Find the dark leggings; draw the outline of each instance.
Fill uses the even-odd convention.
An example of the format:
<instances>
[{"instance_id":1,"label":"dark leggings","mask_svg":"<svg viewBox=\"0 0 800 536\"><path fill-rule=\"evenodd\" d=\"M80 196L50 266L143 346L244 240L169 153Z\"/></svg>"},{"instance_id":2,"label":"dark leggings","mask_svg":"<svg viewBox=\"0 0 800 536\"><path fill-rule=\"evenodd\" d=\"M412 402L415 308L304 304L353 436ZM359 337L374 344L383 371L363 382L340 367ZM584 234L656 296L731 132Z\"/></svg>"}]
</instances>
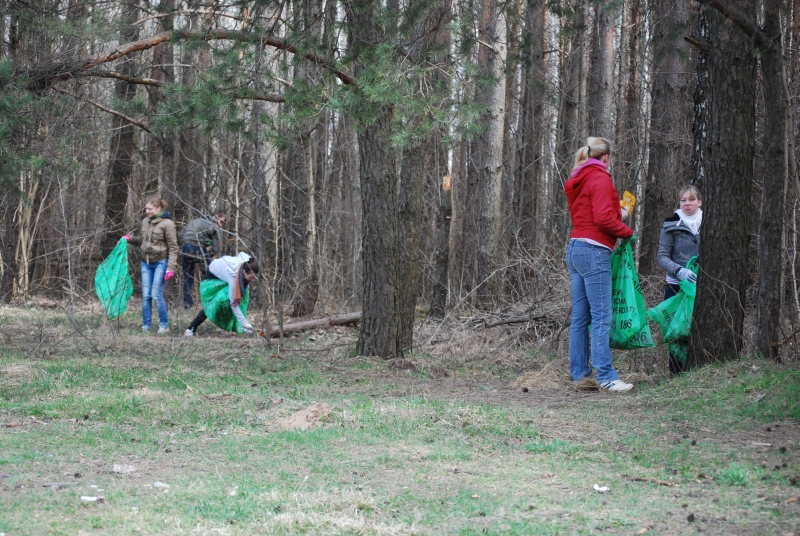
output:
<instances>
[{"instance_id":1,"label":"dark leggings","mask_svg":"<svg viewBox=\"0 0 800 536\"><path fill-rule=\"evenodd\" d=\"M207 318L203 308L201 309L189 326L189 329L194 332ZM211 272L207 270L204 275L204 280L209 279L218 279Z\"/></svg>"},{"instance_id":2,"label":"dark leggings","mask_svg":"<svg viewBox=\"0 0 800 536\"><path fill-rule=\"evenodd\" d=\"M678 374L683 371L684 364L679 361L677 357L670 353L669 356L669 370L671 374ZM678 294L680 291L679 285L675 284L666 283L665 287L664 300L671 298Z\"/></svg>"},{"instance_id":3,"label":"dark leggings","mask_svg":"<svg viewBox=\"0 0 800 536\"><path fill-rule=\"evenodd\" d=\"M189 329L194 332L207 318L207 317L203 309L201 309L189 326Z\"/></svg>"}]
</instances>

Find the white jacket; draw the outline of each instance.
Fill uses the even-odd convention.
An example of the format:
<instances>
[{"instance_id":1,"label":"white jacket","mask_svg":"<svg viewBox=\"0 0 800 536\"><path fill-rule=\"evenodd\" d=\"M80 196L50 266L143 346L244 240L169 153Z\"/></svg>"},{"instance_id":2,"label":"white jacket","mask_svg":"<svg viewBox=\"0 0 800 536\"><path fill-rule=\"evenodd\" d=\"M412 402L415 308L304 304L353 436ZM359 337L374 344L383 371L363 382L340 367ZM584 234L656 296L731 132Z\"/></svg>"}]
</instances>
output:
<instances>
[{"instance_id":1,"label":"white jacket","mask_svg":"<svg viewBox=\"0 0 800 536\"><path fill-rule=\"evenodd\" d=\"M209 266L209 271L218 278L226 282L229 288L229 298L232 310L235 316L244 329L253 329L253 327L243 314L238 304L234 305L234 299L235 281L238 268L241 264L250 260L250 256L243 252L233 256L224 256L212 261Z\"/></svg>"}]
</instances>

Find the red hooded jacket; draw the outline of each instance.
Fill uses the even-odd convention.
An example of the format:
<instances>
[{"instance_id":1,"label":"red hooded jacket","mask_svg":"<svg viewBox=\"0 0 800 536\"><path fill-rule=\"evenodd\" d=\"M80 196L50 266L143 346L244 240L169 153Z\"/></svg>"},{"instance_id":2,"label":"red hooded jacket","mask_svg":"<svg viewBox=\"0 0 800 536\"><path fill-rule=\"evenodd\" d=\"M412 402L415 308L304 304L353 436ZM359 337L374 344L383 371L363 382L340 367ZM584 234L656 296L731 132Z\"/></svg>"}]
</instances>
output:
<instances>
[{"instance_id":1,"label":"red hooded jacket","mask_svg":"<svg viewBox=\"0 0 800 536\"><path fill-rule=\"evenodd\" d=\"M573 227L571 239L591 239L613 249L617 238L630 238L634 232L622 222L619 197L604 163L590 158L583 166L574 171L571 177L564 186Z\"/></svg>"}]
</instances>

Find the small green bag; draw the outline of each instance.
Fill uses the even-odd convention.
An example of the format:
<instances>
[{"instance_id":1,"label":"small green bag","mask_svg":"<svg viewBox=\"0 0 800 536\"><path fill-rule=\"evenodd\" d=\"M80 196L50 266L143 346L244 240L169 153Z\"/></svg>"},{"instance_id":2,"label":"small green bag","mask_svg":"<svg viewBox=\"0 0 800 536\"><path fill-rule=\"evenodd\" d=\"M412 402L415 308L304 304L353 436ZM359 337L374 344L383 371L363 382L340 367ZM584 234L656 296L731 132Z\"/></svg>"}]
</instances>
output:
<instances>
[{"instance_id":1,"label":"small green bag","mask_svg":"<svg viewBox=\"0 0 800 536\"><path fill-rule=\"evenodd\" d=\"M680 292L653 308L647 311L647 316L658 324L662 338L667 344L672 354L678 357L681 362L686 362L686 348L685 341L690 337L692 314L696 296L696 284L688 281L679 281ZM698 266L697 257L693 256L687 263L686 268L698 274Z\"/></svg>"},{"instance_id":2,"label":"small green bag","mask_svg":"<svg viewBox=\"0 0 800 536\"><path fill-rule=\"evenodd\" d=\"M625 240L614 251L611 256L612 290L612 317L610 329L610 347L620 349L631 349L651 347L655 346L652 337L646 314L646 308L635 266L629 240Z\"/></svg>"},{"instance_id":3,"label":"small green bag","mask_svg":"<svg viewBox=\"0 0 800 536\"><path fill-rule=\"evenodd\" d=\"M133 293L133 283L128 270L128 245L126 240L121 239L107 258L98 266L95 277L95 291L102 305L106 309L107 319L113 319L124 314L127 308L127 304Z\"/></svg>"},{"instance_id":4,"label":"small green bag","mask_svg":"<svg viewBox=\"0 0 800 536\"><path fill-rule=\"evenodd\" d=\"M240 334L244 332L244 329L235 317L231 308L229 294L229 286L225 281L218 279L206 279L201 282L200 287L200 296L206 316L217 326L227 331L235 332ZM249 289L246 289L240 302L240 309L245 316L250 295Z\"/></svg>"}]
</instances>

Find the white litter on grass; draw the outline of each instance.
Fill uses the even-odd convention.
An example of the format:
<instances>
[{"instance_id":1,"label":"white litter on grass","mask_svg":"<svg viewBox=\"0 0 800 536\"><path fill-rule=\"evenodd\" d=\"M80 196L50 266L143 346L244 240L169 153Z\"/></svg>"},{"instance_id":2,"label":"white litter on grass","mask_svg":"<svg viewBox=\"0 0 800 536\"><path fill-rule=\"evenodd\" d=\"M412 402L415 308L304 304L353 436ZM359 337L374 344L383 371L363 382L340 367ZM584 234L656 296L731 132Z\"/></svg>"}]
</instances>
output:
<instances>
[{"instance_id":1,"label":"white litter on grass","mask_svg":"<svg viewBox=\"0 0 800 536\"><path fill-rule=\"evenodd\" d=\"M154 484L153 482L153 487L160 488L169 489L170 487L171 486L167 484L162 482L155 482Z\"/></svg>"},{"instance_id":2,"label":"white litter on grass","mask_svg":"<svg viewBox=\"0 0 800 536\"><path fill-rule=\"evenodd\" d=\"M609 491L609 487L605 486L602 486L602 487L597 484L594 484L593 489L598 492L601 493L606 493Z\"/></svg>"},{"instance_id":3,"label":"white litter on grass","mask_svg":"<svg viewBox=\"0 0 800 536\"><path fill-rule=\"evenodd\" d=\"M103 499L101 497L93 496L81 496L81 501L84 502L88 503L92 502L96 502L101 499Z\"/></svg>"},{"instance_id":4,"label":"white litter on grass","mask_svg":"<svg viewBox=\"0 0 800 536\"><path fill-rule=\"evenodd\" d=\"M120 474L128 474L132 473L136 471L136 467L132 465L126 464L113 464L112 472Z\"/></svg>"}]
</instances>

